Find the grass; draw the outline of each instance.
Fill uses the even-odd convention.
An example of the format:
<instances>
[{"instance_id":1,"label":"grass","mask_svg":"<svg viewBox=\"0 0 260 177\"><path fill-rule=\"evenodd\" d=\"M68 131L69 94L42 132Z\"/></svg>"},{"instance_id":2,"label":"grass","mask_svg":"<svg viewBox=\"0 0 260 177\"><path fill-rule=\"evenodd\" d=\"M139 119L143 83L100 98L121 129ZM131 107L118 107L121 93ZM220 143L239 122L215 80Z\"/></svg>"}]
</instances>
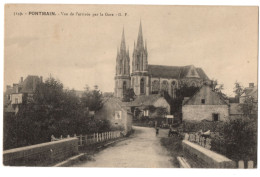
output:
<instances>
[{"instance_id":1,"label":"grass","mask_svg":"<svg viewBox=\"0 0 260 177\"><path fill-rule=\"evenodd\" d=\"M165 137L161 138L161 142L162 146L163 146L167 149L170 154L172 158L172 162L174 166L179 167L179 164L177 158L179 156L183 156L182 139L182 138L175 136L171 137Z\"/></svg>"}]
</instances>

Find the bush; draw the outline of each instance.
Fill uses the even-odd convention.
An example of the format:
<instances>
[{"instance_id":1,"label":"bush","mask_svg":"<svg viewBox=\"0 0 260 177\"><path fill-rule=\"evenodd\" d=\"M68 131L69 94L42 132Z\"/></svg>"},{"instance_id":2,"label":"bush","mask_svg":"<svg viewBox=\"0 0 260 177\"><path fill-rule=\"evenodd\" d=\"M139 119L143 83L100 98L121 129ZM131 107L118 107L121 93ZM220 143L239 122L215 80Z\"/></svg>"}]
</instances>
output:
<instances>
[{"instance_id":1,"label":"bush","mask_svg":"<svg viewBox=\"0 0 260 177\"><path fill-rule=\"evenodd\" d=\"M182 125L182 128L184 132L197 132L201 130L205 132L206 131L210 130L212 132L221 132L224 122L205 121L183 121L181 125Z\"/></svg>"},{"instance_id":2,"label":"bush","mask_svg":"<svg viewBox=\"0 0 260 177\"><path fill-rule=\"evenodd\" d=\"M243 160L247 161L249 160L253 160L256 165L257 161L257 119L238 118L238 119L231 120L223 124L223 130L221 131L219 136L216 136L212 138L211 146L211 150L213 150L226 156L229 158L233 159L234 161Z\"/></svg>"}]
</instances>

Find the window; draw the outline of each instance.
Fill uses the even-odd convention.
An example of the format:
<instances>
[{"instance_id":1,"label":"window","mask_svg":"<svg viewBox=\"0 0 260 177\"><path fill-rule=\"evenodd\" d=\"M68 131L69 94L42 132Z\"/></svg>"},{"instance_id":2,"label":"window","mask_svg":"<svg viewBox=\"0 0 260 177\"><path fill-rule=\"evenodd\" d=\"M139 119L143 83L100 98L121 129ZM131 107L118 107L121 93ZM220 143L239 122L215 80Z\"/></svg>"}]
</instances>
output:
<instances>
[{"instance_id":1,"label":"window","mask_svg":"<svg viewBox=\"0 0 260 177\"><path fill-rule=\"evenodd\" d=\"M145 83L143 77L140 81L140 93L143 94L145 93Z\"/></svg>"},{"instance_id":2,"label":"window","mask_svg":"<svg viewBox=\"0 0 260 177\"><path fill-rule=\"evenodd\" d=\"M219 121L219 114L215 113L213 113L212 116L213 121Z\"/></svg>"},{"instance_id":3,"label":"window","mask_svg":"<svg viewBox=\"0 0 260 177\"><path fill-rule=\"evenodd\" d=\"M122 114L121 111L115 111L115 119L121 119L122 118L121 115Z\"/></svg>"},{"instance_id":4,"label":"window","mask_svg":"<svg viewBox=\"0 0 260 177\"><path fill-rule=\"evenodd\" d=\"M159 81L158 80L154 80L152 83L152 94L158 94L159 93L160 85Z\"/></svg>"},{"instance_id":5,"label":"window","mask_svg":"<svg viewBox=\"0 0 260 177\"><path fill-rule=\"evenodd\" d=\"M162 83L161 90L167 92L168 92L168 89L169 85L167 81L163 81Z\"/></svg>"},{"instance_id":6,"label":"window","mask_svg":"<svg viewBox=\"0 0 260 177\"><path fill-rule=\"evenodd\" d=\"M15 98L15 104L18 104L18 98Z\"/></svg>"},{"instance_id":7,"label":"window","mask_svg":"<svg viewBox=\"0 0 260 177\"><path fill-rule=\"evenodd\" d=\"M126 89L127 85L126 87L126 81L124 81L123 84L123 95L127 94L126 93L126 91L127 87Z\"/></svg>"},{"instance_id":8,"label":"window","mask_svg":"<svg viewBox=\"0 0 260 177\"><path fill-rule=\"evenodd\" d=\"M204 104L205 104L205 99L201 99L201 103Z\"/></svg>"}]
</instances>

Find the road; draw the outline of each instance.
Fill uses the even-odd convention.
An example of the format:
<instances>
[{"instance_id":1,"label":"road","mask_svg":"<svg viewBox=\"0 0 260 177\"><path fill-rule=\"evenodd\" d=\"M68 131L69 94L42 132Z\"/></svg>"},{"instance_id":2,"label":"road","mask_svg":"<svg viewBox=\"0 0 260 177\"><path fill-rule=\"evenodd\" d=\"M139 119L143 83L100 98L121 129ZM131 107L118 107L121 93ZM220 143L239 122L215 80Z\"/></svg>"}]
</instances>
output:
<instances>
[{"instance_id":1,"label":"road","mask_svg":"<svg viewBox=\"0 0 260 177\"><path fill-rule=\"evenodd\" d=\"M94 155L94 160L92 161L83 162L79 164L74 165L74 167L120 167L143 168L172 168L174 167L171 162L171 158L168 152L165 148L161 146L160 141L160 137L167 136L167 130L160 130L159 136L155 136L155 128L138 127L134 127L135 133L130 138L123 141L117 143L113 146L107 148Z\"/></svg>"}]
</instances>

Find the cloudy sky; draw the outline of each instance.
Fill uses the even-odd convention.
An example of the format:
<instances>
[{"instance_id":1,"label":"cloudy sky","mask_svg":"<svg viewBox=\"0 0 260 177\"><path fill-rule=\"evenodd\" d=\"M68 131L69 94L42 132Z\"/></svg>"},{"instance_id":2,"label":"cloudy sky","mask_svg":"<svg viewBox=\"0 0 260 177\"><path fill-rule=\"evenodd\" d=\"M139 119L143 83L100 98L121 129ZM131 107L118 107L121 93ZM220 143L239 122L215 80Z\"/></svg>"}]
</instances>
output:
<instances>
[{"instance_id":1,"label":"cloudy sky","mask_svg":"<svg viewBox=\"0 0 260 177\"><path fill-rule=\"evenodd\" d=\"M65 87L83 90L86 84L90 86L98 85L103 92L113 91L117 48L120 44L122 30L124 26L126 42L132 56L133 47L137 37L140 20L142 21L143 35L147 42L148 48L148 64L154 64L179 66L192 65L203 68L209 78L218 80L218 82L224 84L225 92L231 96L235 81L240 81L245 87L250 82L257 83L258 35L258 7L210 6L118 6L111 5L105 6L71 5L36 5L32 6L24 5L9 6L5 10L5 24L4 85L18 82L21 76L34 75L40 75L47 78L50 74L61 81ZM31 11L42 11L55 12L57 16L32 16L27 14ZM60 12L74 13L74 16L63 16ZM77 16L76 13L88 13L92 16ZM14 12L22 12L24 16L14 16ZM98 14L102 13L105 15L92 17L93 13ZM105 16L106 12L115 16ZM123 16L116 16L119 12Z\"/></svg>"}]
</instances>

